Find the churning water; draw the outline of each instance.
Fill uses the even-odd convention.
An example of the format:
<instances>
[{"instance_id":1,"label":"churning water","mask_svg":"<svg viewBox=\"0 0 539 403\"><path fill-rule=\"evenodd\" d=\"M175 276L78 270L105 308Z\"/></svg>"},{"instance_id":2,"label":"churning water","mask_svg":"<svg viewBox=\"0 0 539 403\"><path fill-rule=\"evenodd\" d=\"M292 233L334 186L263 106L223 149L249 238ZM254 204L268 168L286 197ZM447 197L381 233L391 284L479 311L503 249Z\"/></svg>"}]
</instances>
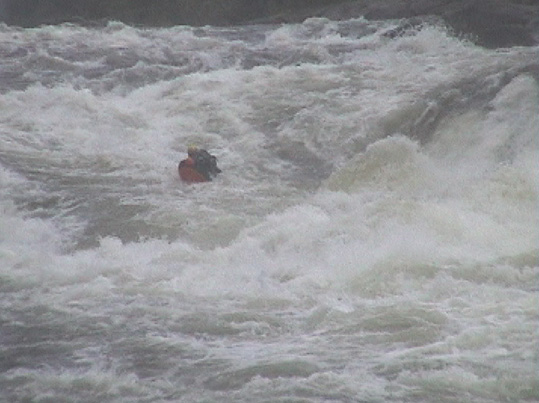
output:
<instances>
[{"instance_id":1,"label":"churning water","mask_svg":"<svg viewBox=\"0 0 539 403\"><path fill-rule=\"evenodd\" d=\"M113 22L102 28L64 25L25 29L0 26L0 349L0 401L65 402L231 402L536 401L539 397L538 363L539 269L539 48L529 47L488 50L451 35L444 27L431 23L402 30L396 21L371 22L361 19L339 22L312 18L300 24L211 28L136 28ZM223 173L210 183L189 186L180 182L176 166L192 142L215 154Z\"/></svg>"}]
</instances>

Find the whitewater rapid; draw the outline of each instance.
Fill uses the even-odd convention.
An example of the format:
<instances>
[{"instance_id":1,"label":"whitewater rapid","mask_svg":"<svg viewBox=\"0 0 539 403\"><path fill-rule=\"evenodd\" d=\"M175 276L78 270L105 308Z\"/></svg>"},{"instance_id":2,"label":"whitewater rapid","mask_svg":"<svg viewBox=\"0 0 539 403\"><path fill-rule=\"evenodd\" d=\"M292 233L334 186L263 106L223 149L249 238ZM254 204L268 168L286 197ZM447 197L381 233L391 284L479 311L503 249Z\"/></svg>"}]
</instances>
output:
<instances>
[{"instance_id":1,"label":"whitewater rapid","mask_svg":"<svg viewBox=\"0 0 539 403\"><path fill-rule=\"evenodd\" d=\"M539 48L527 47L487 50L456 36L437 22L408 26L396 21L307 19L304 23L223 28L203 27L137 28L113 22L101 28L67 24L29 29L0 26L0 282L1 314L0 400L13 401L181 401L310 401L533 401L539 399L538 366L539 184ZM193 142L215 154L223 173L210 183L189 186L178 181L177 164Z\"/></svg>"}]
</instances>

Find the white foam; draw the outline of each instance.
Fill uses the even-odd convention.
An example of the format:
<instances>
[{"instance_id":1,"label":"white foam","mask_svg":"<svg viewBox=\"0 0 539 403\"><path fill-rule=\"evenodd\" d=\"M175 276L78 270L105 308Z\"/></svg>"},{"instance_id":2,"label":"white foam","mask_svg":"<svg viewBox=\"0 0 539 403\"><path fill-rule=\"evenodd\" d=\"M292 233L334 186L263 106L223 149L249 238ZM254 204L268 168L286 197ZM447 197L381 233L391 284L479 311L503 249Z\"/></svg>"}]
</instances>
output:
<instances>
[{"instance_id":1,"label":"white foam","mask_svg":"<svg viewBox=\"0 0 539 403\"><path fill-rule=\"evenodd\" d=\"M0 95L0 273L8 347L18 348L29 367L10 370L5 381L29 395L54 396L102 389L122 401L139 392L148 400L169 396L218 400L224 396L272 399L278 388L340 400L410 400L415 396L454 397L454 391L488 400L533 397L534 326L537 313L539 173L537 139L538 86L534 76L522 73L506 84L505 77L536 62L537 49L517 48L491 52L457 40L438 27L425 27L392 40L382 34L397 23L342 22L313 19L302 24L231 31L212 28L139 29L113 23L103 30L68 26L28 30L2 29L0 40L7 38L14 47L43 45L36 62L64 67L72 46L89 46L88 60L72 61L60 84L37 67L28 72L37 83ZM217 154L223 173L212 183L189 186L178 181L177 164L193 141ZM470 101L467 92L475 79L492 86ZM57 334L64 354L51 354L47 344ZM342 23L361 33L347 35ZM99 68L116 67L100 76ZM64 61L46 59L63 55Z\"/></svg>"},{"instance_id":2,"label":"white foam","mask_svg":"<svg viewBox=\"0 0 539 403\"><path fill-rule=\"evenodd\" d=\"M518 77L496 96L491 111L477 110L447 118L426 148L403 136L382 137L407 119L409 114L421 114L422 103L412 103L444 78L456 81L462 76L497 64L503 57L463 44L434 28L392 41L370 38L370 49L361 48L345 54L347 64L335 66L335 57L287 67L263 66L246 71L230 68L190 75L148 85L126 94L98 94L66 85L49 88L38 85L3 97L2 117L15 131L10 133L9 152L23 152L61 166L58 170L82 183L96 181L95 166L102 170L97 179L112 178L112 182L89 187L91 198L113 195L125 204L151 205L153 211L142 218L163 227L183 226L197 235L170 243L143 239L136 245L105 234L99 246L52 264L51 281L60 281L64 271L75 282L105 275L120 277L127 272L139 281L172 280L179 291L204 295L253 294L280 289L287 295L306 294L321 288L337 289L366 271L385 267L391 272L396 265L446 264L448 260L487 260L528 251L538 239L532 207L537 199L536 149L533 142L537 125L537 85L530 76ZM334 175L328 180L328 187L305 199L286 183L273 179L295 163L279 158L277 150L298 143L318 158L334 157ZM216 153L226 170L216 186L190 190L175 182L175 169L187 143L200 142ZM340 41L331 22L313 20L302 26L282 26L266 37L265 47L303 46L313 40L313 47L327 47ZM151 42L137 30L124 26L114 30L108 44L122 47L146 46ZM188 47L201 45L190 29L182 30L179 41ZM191 240L195 263L185 268L183 246ZM162 252L177 259L149 271ZM164 41L175 32L155 32ZM205 49L210 53L216 44L209 41ZM47 236L48 229L30 230ZM268 129L268 119L277 122Z\"/></svg>"}]
</instances>

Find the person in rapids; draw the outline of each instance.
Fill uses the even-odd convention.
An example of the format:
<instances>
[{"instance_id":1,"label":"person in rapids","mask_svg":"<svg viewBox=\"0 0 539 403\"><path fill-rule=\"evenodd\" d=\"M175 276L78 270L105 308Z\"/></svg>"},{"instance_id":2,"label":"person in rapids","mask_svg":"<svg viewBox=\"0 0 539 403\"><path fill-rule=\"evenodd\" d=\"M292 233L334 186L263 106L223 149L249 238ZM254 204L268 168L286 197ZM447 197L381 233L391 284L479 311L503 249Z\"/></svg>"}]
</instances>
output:
<instances>
[{"instance_id":1,"label":"person in rapids","mask_svg":"<svg viewBox=\"0 0 539 403\"><path fill-rule=\"evenodd\" d=\"M188 155L186 159L182 160L179 164L178 169L180 178L186 182L194 183L211 181L213 177L222 172L217 166L217 158L204 149L200 149L195 146L189 146L187 152Z\"/></svg>"}]
</instances>

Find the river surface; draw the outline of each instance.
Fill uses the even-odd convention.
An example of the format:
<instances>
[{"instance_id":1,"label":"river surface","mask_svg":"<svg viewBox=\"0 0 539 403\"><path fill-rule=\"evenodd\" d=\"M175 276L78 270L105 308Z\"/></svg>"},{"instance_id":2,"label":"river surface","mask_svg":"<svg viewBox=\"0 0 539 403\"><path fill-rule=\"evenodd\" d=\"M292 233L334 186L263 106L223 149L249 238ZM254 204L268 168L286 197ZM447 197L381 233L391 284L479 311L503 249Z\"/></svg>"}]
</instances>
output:
<instances>
[{"instance_id":1,"label":"river surface","mask_svg":"<svg viewBox=\"0 0 539 403\"><path fill-rule=\"evenodd\" d=\"M437 21L405 24L400 20L368 21L361 18L338 22L313 18L299 24L151 28L133 27L116 22L90 27L68 24L24 29L0 25L0 397L5 402L520 402L539 400L538 360L539 280L539 46L485 49L453 33ZM210 183L187 185L178 180L177 165L193 143L215 154L223 173Z\"/></svg>"}]
</instances>

